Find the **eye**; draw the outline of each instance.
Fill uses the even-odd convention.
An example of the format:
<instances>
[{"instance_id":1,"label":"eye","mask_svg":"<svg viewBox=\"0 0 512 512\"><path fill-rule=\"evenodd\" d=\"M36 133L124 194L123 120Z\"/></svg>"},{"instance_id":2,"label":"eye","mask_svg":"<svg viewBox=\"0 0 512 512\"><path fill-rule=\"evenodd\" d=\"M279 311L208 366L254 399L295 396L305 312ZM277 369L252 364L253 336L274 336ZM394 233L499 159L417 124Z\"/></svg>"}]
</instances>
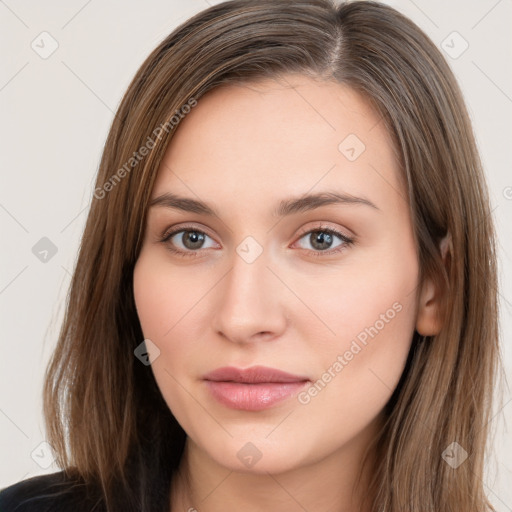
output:
<instances>
[{"instance_id":1,"label":"eye","mask_svg":"<svg viewBox=\"0 0 512 512\"><path fill-rule=\"evenodd\" d=\"M329 255L340 252L350 245L354 243L354 239L350 238L344 234L332 228L322 227L318 227L303 234L299 240L306 239L306 245L308 244L312 247L311 251L315 256L324 255ZM309 248L304 246L300 248L310 250ZM340 241L335 246L336 238Z\"/></svg>"},{"instance_id":2,"label":"eye","mask_svg":"<svg viewBox=\"0 0 512 512\"><path fill-rule=\"evenodd\" d=\"M182 226L178 228L166 233L160 241L174 254L185 257L190 256L196 256L201 249L206 249L215 247L215 243L209 246L205 246L205 240L210 239L213 243L213 240L207 233L192 226ZM312 249L303 246L299 248L306 250L314 256L332 255L345 249L350 245L354 243L354 239L332 228L320 226L303 233L298 241L305 239ZM336 245L336 238L339 242Z\"/></svg>"},{"instance_id":3,"label":"eye","mask_svg":"<svg viewBox=\"0 0 512 512\"><path fill-rule=\"evenodd\" d=\"M199 249L209 248L204 246L205 240L208 239L212 240L211 237L201 230L190 227L189 228L181 226L180 228L165 234L161 241L161 242L166 244L167 248L172 252L180 256L194 256Z\"/></svg>"}]
</instances>

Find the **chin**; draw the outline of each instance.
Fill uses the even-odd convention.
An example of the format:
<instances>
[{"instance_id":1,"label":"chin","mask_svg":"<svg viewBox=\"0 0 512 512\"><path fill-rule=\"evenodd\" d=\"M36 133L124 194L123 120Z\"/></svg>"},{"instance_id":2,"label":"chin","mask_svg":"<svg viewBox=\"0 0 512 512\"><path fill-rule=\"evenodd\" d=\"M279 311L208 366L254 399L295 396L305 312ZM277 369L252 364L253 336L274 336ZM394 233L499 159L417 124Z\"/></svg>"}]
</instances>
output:
<instances>
[{"instance_id":1,"label":"chin","mask_svg":"<svg viewBox=\"0 0 512 512\"><path fill-rule=\"evenodd\" d=\"M216 459L217 463L225 467L231 471L256 475L259 474L263 475L284 473L297 468L304 464L300 457L294 456L293 461L285 451L272 451L272 453L266 453L265 447L258 452L247 443L247 445L243 445L240 451L245 450L245 454L239 458L237 454L233 457L226 456L227 453L219 454L220 458Z\"/></svg>"},{"instance_id":2,"label":"chin","mask_svg":"<svg viewBox=\"0 0 512 512\"><path fill-rule=\"evenodd\" d=\"M297 443L291 441L290 437L287 444L285 439L278 436L274 439L268 439L268 432L267 428L264 434L238 435L228 439L224 436L223 442L209 436L206 444L201 444L200 449L206 452L215 463L231 471L242 473L259 474L263 475L269 473L274 474L283 473L311 463L307 452L297 450ZM302 448L305 445L301 442Z\"/></svg>"}]
</instances>

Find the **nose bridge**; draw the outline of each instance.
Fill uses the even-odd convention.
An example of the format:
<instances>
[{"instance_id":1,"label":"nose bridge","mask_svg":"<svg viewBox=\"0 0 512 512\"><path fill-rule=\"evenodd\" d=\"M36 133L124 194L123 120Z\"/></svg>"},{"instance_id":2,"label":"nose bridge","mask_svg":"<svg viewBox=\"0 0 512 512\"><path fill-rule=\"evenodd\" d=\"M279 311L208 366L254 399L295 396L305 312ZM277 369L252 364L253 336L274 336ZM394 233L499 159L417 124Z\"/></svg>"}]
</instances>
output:
<instances>
[{"instance_id":1,"label":"nose bridge","mask_svg":"<svg viewBox=\"0 0 512 512\"><path fill-rule=\"evenodd\" d=\"M250 341L252 336L260 333L277 334L283 329L286 321L280 300L281 295L278 290L280 283L267 267L270 263L266 252L258 250L251 240L240 243L233 255L231 269L224 278L221 293L216 299L214 329L233 341Z\"/></svg>"}]
</instances>

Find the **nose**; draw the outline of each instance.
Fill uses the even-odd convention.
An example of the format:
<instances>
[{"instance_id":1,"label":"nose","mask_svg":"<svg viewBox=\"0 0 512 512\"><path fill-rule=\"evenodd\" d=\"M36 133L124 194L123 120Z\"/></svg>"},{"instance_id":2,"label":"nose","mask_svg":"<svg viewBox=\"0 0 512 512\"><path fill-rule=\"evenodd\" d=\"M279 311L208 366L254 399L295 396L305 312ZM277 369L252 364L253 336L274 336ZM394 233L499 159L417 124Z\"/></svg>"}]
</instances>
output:
<instances>
[{"instance_id":1,"label":"nose","mask_svg":"<svg viewBox=\"0 0 512 512\"><path fill-rule=\"evenodd\" d=\"M286 328L287 321L286 310L286 291L284 285L268 267L268 261L264 252L254 261L250 264L235 252L231 269L224 277L217 287L217 294L213 299L215 308L213 322L213 327L216 333L230 341L237 343L248 343L274 339L282 334Z\"/></svg>"}]
</instances>

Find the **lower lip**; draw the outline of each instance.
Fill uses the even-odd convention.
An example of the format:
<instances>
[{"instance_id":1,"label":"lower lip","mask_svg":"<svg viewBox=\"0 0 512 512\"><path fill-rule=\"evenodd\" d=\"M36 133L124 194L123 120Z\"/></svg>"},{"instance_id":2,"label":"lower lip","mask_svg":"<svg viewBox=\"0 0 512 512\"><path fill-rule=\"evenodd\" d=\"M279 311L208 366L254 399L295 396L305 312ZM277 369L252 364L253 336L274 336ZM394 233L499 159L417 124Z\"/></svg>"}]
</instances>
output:
<instances>
[{"instance_id":1,"label":"lower lip","mask_svg":"<svg viewBox=\"0 0 512 512\"><path fill-rule=\"evenodd\" d=\"M294 395L302 389L309 381L273 383L245 384L247 383L209 381L205 381L214 398L224 405L234 409L250 411L257 411L266 409Z\"/></svg>"}]
</instances>

